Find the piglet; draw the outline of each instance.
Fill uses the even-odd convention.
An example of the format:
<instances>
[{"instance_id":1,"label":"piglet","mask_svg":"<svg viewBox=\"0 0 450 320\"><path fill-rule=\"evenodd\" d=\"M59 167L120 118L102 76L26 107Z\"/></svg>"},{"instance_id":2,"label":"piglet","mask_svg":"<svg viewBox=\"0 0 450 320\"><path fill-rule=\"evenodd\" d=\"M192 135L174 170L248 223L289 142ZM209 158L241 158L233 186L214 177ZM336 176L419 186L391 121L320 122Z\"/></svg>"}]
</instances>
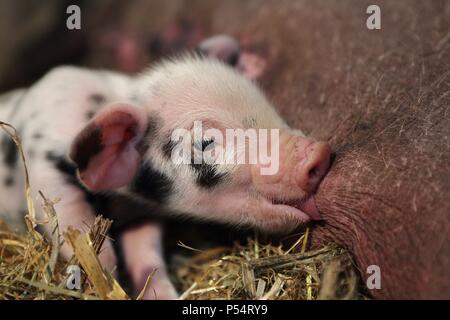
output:
<instances>
[{"instance_id":1,"label":"piglet","mask_svg":"<svg viewBox=\"0 0 450 320\"><path fill-rule=\"evenodd\" d=\"M126 266L136 291L140 291L151 270L158 269L145 295L145 299L174 299L178 294L169 280L161 251L161 219L182 215L234 225L249 225L268 232L288 232L309 221L321 219L313 195L330 164L331 149L327 143L314 140L287 125L248 74L239 71L253 66L246 66L238 45L232 38L223 37L203 43L198 54L188 54L158 63L134 78L118 73L70 67L57 67L30 88L18 91L8 97L0 109L0 118L15 125L21 134L34 190L44 190L48 196L62 199L56 206L61 232L68 227L83 229L92 222L96 213L113 215L117 224L124 226L118 240L122 248ZM18 222L24 202L17 196L21 191L20 167L17 163L17 153L2 136L4 161L0 174L4 182L0 193L3 217ZM111 241L107 239L100 255L103 266L111 272L117 262ZM70 249L64 244L61 255L68 257L72 254ZM129 227L138 215L146 221ZM43 218L42 210L38 210L39 217ZM240 61L244 67L236 69Z\"/></svg>"}]
</instances>

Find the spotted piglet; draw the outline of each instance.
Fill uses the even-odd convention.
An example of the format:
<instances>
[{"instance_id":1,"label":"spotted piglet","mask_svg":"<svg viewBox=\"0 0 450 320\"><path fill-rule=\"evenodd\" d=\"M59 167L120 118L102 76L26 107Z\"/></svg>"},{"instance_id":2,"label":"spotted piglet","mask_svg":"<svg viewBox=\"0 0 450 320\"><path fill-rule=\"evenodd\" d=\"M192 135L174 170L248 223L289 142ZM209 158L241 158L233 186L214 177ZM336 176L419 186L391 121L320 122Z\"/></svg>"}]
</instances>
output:
<instances>
[{"instance_id":1,"label":"spotted piglet","mask_svg":"<svg viewBox=\"0 0 450 320\"><path fill-rule=\"evenodd\" d=\"M257 86L250 79L255 73L254 66L246 65L234 40L225 36L204 42L199 48L200 54L189 54L161 62L134 77L106 71L96 71L68 66L55 68L29 89L18 90L1 98L0 119L14 125L21 133L33 190L43 190L48 197L61 199L56 205L61 232L68 227L83 229L92 222L96 213L113 216L115 225L123 226L118 241L122 248L126 267L137 292L141 289L149 273L156 268L156 273L145 295L147 299L173 299L178 295L168 278L161 252L161 236L160 219L182 215L237 225L247 225L271 232L287 232L308 221L321 218L313 199L314 192L328 168L330 161L330 146L326 143L306 138L301 131L289 128ZM24 202L22 198L23 183L15 149L6 136L2 136L2 155L0 203L1 216L16 226L23 220ZM100 255L101 264L112 271L117 261L111 242L108 238ZM72 253L65 244L60 252L67 258ZM143 223L126 226L138 218L147 218ZM38 216L43 219L43 212L38 208Z\"/></svg>"}]
</instances>

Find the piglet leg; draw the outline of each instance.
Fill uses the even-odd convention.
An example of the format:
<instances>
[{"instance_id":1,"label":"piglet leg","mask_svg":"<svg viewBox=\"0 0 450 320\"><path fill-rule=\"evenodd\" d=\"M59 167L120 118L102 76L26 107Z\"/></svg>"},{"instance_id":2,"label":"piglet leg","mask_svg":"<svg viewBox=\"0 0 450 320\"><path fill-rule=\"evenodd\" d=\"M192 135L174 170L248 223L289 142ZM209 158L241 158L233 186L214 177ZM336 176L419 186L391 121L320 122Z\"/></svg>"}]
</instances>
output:
<instances>
[{"instance_id":1,"label":"piglet leg","mask_svg":"<svg viewBox=\"0 0 450 320\"><path fill-rule=\"evenodd\" d=\"M176 299L178 295L174 287L168 277L167 270L162 255L161 239L162 231L159 225L151 223L147 223L130 228L123 232L120 238L126 267L129 273L136 292L139 293L144 287L148 277L154 272L148 287L142 299L151 300L163 300Z\"/></svg>"},{"instance_id":2,"label":"piglet leg","mask_svg":"<svg viewBox=\"0 0 450 320\"><path fill-rule=\"evenodd\" d=\"M56 169L52 162L48 161L36 161L29 166L31 175L30 176L34 190L42 190L49 199L60 198L55 207L59 224L59 230L61 234L69 227L88 233L89 228L95 220L95 214L91 206L86 200L86 194L82 189L75 185L67 182L67 177L62 173ZM117 262L112 241L107 238L104 242L99 255L100 262L105 269L110 272L114 272ZM61 256L68 260L72 257L73 251L65 241L60 250ZM46 217L41 206L36 206L36 211L38 219L44 220ZM53 231L49 225L44 225L45 232L50 235ZM35 199L40 198L35 192Z\"/></svg>"}]
</instances>

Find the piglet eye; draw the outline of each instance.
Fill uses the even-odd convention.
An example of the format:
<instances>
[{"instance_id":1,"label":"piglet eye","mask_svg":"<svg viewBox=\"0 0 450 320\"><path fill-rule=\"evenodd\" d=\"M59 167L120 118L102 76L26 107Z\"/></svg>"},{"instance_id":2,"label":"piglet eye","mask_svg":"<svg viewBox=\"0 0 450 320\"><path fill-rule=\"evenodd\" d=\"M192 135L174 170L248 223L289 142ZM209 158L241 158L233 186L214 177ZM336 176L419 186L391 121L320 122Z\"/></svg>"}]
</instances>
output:
<instances>
[{"instance_id":1,"label":"piglet eye","mask_svg":"<svg viewBox=\"0 0 450 320\"><path fill-rule=\"evenodd\" d=\"M212 146L214 143L214 139L204 139L200 141L195 141L194 143L194 147L198 150L205 151L208 146Z\"/></svg>"}]
</instances>

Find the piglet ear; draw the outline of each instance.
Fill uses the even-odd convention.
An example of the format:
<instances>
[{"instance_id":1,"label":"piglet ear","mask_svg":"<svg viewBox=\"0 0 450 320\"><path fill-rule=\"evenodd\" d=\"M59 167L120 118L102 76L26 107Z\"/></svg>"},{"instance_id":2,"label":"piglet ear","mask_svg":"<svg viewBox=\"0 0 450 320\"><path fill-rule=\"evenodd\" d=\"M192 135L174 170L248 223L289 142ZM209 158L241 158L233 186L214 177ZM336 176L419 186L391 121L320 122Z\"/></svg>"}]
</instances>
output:
<instances>
[{"instance_id":1,"label":"piglet ear","mask_svg":"<svg viewBox=\"0 0 450 320\"><path fill-rule=\"evenodd\" d=\"M99 112L81 131L76 137L71 147L69 157L77 164L79 177L84 184L91 190L105 190L117 188L127 185L133 178L137 170L141 156L136 148L137 143L143 138L147 123L147 116L144 110L128 104L122 103L116 103Z\"/></svg>"}]
</instances>

